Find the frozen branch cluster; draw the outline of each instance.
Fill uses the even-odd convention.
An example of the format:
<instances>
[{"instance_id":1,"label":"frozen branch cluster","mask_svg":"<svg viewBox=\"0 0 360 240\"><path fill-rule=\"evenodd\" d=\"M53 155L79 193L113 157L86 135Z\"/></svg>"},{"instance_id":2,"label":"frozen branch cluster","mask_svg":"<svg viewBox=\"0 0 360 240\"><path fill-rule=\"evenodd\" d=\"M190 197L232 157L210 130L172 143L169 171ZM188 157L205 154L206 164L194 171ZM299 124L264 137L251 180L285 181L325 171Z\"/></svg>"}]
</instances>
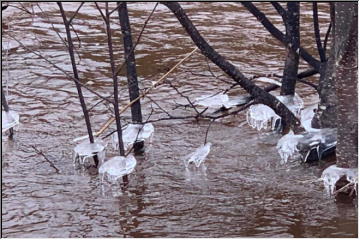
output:
<instances>
[{"instance_id":1,"label":"frozen branch cluster","mask_svg":"<svg viewBox=\"0 0 360 240\"><path fill-rule=\"evenodd\" d=\"M336 188L336 183L341 179L339 178L345 177L349 184L353 184L354 189L356 192L356 186L358 183L358 169L356 168L342 168L338 167L335 165L331 165L330 167L326 168L323 172L321 176L322 181L323 179L324 186L328 194L334 195Z\"/></svg>"}]
</instances>

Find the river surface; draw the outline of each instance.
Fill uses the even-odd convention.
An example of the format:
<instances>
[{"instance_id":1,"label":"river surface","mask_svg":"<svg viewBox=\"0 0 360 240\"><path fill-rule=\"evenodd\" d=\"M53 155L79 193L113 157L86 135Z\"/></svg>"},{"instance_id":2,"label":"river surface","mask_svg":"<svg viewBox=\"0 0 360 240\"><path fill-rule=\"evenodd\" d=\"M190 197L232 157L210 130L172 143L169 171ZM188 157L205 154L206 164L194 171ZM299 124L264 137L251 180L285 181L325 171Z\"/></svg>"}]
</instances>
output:
<instances>
[{"instance_id":1,"label":"river surface","mask_svg":"<svg viewBox=\"0 0 360 240\"><path fill-rule=\"evenodd\" d=\"M21 124L12 141L3 136L2 151L2 237L358 237L357 205L337 202L326 194L322 182L318 180L324 165L310 166L294 161L282 165L275 146L281 135L265 132L260 133L245 124L245 112L216 121L210 128L208 139L213 145L205 163L206 169L186 171L182 158L203 143L209 121L179 120L154 122L155 132L151 143L147 143L144 156L137 156L138 164L125 191L103 185L97 174L74 168L72 160L73 138L87 134L74 83L42 59L27 51L9 37L9 33L29 48L39 51L51 61L71 73L69 57L54 29L64 36L64 28L56 3L39 3L42 10L34 3L23 4L34 16L22 11L20 3L11 3L19 8L10 7L3 12L2 23L2 85L8 84L10 107L21 114ZM203 35L217 51L237 66L246 75L282 74L285 49L238 3L183 3L185 10ZM195 47L171 12L164 5L159 5L144 32L136 51L140 88L148 87ZM105 97L112 93L112 84L104 25L94 3L85 3L73 23L81 41L75 39L80 79ZM205 59L198 51L167 78L192 100L199 96L225 90L229 85L211 76ZM190 116L194 111L175 108L177 103L186 102L169 85L163 85L149 94L160 106L175 115ZM128 7L133 34L136 39L155 3L130 3ZM313 36L311 3L301 5L302 45L317 57ZM112 114L106 105L98 104L91 113L91 120L95 132ZM115 13L112 19L117 66L123 62L120 26ZM166 116L148 97L141 101L145 120L154 108L150 120ZM298 92L307 106L317 99L312 87L299 83ZM269 3L257 4L282 31L281 19ZM326 4L320 6L320 24L323 38L327 29L328 9ZM120 77L121 104L127 103L126 77ZM87 106L93 105L100 99L84 89ZM61 171L57 174L42 155L36 153L33 147L41 151ZM65 3L65 10L74 11L80 3ZM245 94L239 87L228 93L234 95ZM216 66L209 64L216 75L223 74ZM123 113L124 123L129 121L130 111ZM107 157L115 156L116 152L108 148ZM307 65L301 64L301 70L305 70ZM308 79L316 83L317 77ZM223 75L224 80L232 81Z\"/></svg>"}]
</instances>

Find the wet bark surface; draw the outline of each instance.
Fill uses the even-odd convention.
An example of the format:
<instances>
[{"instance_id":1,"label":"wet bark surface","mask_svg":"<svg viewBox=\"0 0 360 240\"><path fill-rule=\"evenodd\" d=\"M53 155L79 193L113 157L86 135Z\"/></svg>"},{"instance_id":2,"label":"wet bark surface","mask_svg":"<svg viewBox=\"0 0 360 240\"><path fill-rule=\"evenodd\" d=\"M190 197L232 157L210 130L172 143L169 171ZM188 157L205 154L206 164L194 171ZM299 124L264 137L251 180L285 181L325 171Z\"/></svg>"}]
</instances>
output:
<instances>
[{"instance_id":1,"label":"wet bark surface","mask_svg":"<svg viewBox=\"0 0 360 240\"><path fill-rule=\"evenodd\" d=\"M335 36L337 37L335 42L336 68L335 74L336 82L336 89L338 100L337 114L338 130L337 164L340 167L358 167L358 151L357 146L358 130L358 100L357 85L358 65L357 61L358 55L357 51L358 47L358 28L357 3L335 3Z\"/></svg>"}]
</instances>

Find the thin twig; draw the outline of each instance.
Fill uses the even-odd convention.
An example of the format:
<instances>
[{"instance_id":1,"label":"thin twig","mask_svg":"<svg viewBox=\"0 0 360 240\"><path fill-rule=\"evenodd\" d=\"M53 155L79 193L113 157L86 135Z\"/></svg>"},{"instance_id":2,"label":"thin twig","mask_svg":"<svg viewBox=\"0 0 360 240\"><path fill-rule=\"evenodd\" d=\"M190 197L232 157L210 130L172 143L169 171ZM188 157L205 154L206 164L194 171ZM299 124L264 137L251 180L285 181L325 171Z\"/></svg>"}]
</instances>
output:
<instances>
[{"instance_id":1,"label":"thin twig","mask_svg":"<svg viewBox=\"0 0 360 240\"><path fill-rule=\"evenodd\" d=\"M41 151L37 149L34 145L30 145L35 151L38 154L42 156L43 156L43 157L50 165L56 172L58 175L60 172L60 170L55 166L53 162L49 160L45 154Z\"/></svg>"},{"instance_id":2,"label":"thin twig","mask_svg":"<svg viewBox=\"0 0 360 240\"><path fill-rule=\"evenodd\" d=\"M192 55L197 49L197 47L196 47L188 54L181 60L171 69L166 73L157 81L154 84L138 97L134 99L134 100L130 102L119 111L119 115L120 114L127 110L133 104L140 99L147 95L151 90L155 88L163 82L170 73L171 73L180 65ZM98 136L106 130L115 120L115 118L110 118L100 129L98 132L96 132L95 136Z\"/></svg>"},{"instance_id":3,"label":"thin twig","mask_svg":"<svg viewBox=\"0 0 360 240\"><path fill-rule=\"evenodd\" d=\"M212 124L215 120L214 118L212 121L211 120L207 128L204 141L204 146L207 142L208 134L210 128Z\"/></svg>"},{"instance_id":4,"label":"thin twig","mask_svg":"<svg viewBox=\"0 0 360 240\"><path fill-rule=\"evenodd\" d=\"M72 21L75 17L79 11L81 7L82 7L85 2L81 2L81 4L80 5L74 13L72 17L68 20L68 22L70 25Z\"/></svg>"}]
</instances>

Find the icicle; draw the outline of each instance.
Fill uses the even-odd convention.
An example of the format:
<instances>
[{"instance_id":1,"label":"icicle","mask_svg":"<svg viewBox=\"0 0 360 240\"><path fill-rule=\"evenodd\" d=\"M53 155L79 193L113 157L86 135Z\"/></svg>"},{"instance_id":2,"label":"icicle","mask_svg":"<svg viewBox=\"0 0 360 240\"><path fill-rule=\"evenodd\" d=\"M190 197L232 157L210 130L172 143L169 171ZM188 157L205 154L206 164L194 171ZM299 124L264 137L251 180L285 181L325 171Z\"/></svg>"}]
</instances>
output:
<instances>
[{"instance_id":1,"label":"icicle","mask_svg":"<svg viewBox=\"0 0 360 240\"><path fill-rule=\"evenodd\" d=\"M330 167L326 168L323 172L321 176L322 181L323 179L324 186L328 194L333 194L335 190L335 187L336 183L341 177L346 176L347 181L351 183L357 184L358 182L358 169L356 168L340 168L335 165L331 165Z\"/></svg>"},{"instance_id":2,"label":"icicle","mask_svg":"<svg viewBox=\"0 0 360 240\"><path fill-rule=\"evenodd\" d=\"M304 136L300 135L294 135L293 131L290 131L289 133L283 136L279 140L276 147L278 150L279 154L281 158L281 163L286 163L290 157L294 156L294 154L298 152L298 150L297 146L299 142L299 140Z\"/></svg>"},{"instance_id":3,"label":"icicle","mask_svg":"<svg viewBox=\"0 0 360 240\"><path fill-rule=\"evenodd\" d=\"M103 174L109 181L114 183L115 182L120 178L131 173L135 168L137 162L134 156L132 155L128 155L127 157L119 156L114 157L107 161L102 164L99 169L99 174Z\"/></svg>"},{"instance_id":4,"label":"icicle","mask_svg":"<svg viewBox=\"0 0 360 240\"><path fill-rule=\"evenodd\" d=\"M204 162L206 158L210 151L211 145L209 142L204 145L203 145L198 148L192 153L186 156L184 159L185 166L188 167L189 164L193 163L198 167Z\"/></svg>"}]
</instances>

